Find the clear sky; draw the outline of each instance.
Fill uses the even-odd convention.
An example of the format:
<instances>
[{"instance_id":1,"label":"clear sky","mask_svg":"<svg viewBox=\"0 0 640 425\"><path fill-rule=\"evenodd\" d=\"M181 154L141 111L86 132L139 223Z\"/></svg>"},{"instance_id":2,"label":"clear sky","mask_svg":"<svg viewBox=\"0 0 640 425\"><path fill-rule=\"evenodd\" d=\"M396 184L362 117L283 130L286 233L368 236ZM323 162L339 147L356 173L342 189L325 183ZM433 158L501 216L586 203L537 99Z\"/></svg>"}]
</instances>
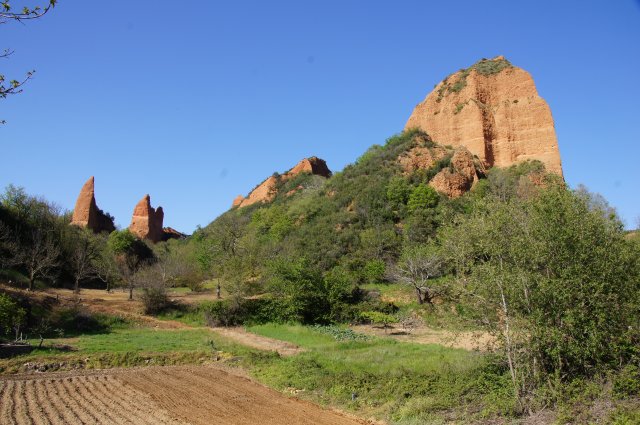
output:
<instances>
[{"instance_id":1,"label":"clear sky","mask_svg":"<svg viewBox=\"0 0 640 425\"><path fill-rule=\"evenodd\" d=\"M72 209L80 188L89 176L95 175L97 205L116 216L117 225L128 227L134 206L148 192L154 206L163 205L166 225L190 234L199 223L202 227L229 208L235 195L245 194L274 171L285 171L304 157L315 155L325 159L332 170L340 170L371 146L402 130L412 110L443 77L484 57L503 55L532 74L540 94L549 104L554 116L566 181L573 187L582 184L606 197L631 229L640 215L640 1L636 0L567 1L330 1L109 1L60 0L54 11L41 20L0 26L0 47L15 49L13 56L0 62L0 72L16 79L32 68L38 72L22 94L0 101L0 118L8 122L0 128L0 187L12 183L25 188L30 194L41 195L67 209Z\"/></svg>"}]
</instances>

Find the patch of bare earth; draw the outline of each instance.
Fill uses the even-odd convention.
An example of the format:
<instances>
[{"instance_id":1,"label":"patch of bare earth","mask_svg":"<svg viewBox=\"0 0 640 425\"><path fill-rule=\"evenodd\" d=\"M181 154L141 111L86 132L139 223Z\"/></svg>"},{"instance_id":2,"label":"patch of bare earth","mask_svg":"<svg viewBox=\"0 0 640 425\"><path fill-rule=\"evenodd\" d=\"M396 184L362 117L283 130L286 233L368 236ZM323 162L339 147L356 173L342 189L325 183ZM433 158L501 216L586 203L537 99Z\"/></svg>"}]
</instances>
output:
<instances>
[{"instance_id":1,"label":"patch of bare earth","mask_svg":"<svg viewBox=\"0 0 640 425\"><path fill-rule=\"evenodd\" d=\"M30 376L16 376L0 379L0 423L5 424L52 424L87 424L198 425L213 424L222 425L259 424L264 425L287 424L332 425L354 425L368 423L294 398L289 398L249 379L218 368L199 366L183 367L152 367L136 369L115 369L104 371L52 373L36 377Z\"/></svg>"},{"instance_id":2,"label":"patch of bare earth","mask_svg":"<svg viewBox=\"0 0 640 425\"><path fill-rule=\"evenodd\" d=\"M422 344L436 344L454 348L458 348L473 351L491 351L495 343L495 338L488 334L483 332L477 332L463 331L457 332L430 328L425 326L421 326L407 331L400 326L389 326L386 329L380 326L368 325L358 325L350 327L356 332L382 337L386 337L406 342L410 342Z\"/></svg>"},{"instance_id":3,"label":"patch of bare earth","mask_svg":"<svg viewBox=\"0 0 640 425\"><path fill-rule=\"evenodd\" d=\"M285 356L295 355L304 351L305 350L291 343L270 338L254 334L247 331L240 327L234 327L224 328L220 327L218 328L213 328L213 331L238 343L254 348L262 350L278 352L280 355Z\"/></svg>"}]
</instances>

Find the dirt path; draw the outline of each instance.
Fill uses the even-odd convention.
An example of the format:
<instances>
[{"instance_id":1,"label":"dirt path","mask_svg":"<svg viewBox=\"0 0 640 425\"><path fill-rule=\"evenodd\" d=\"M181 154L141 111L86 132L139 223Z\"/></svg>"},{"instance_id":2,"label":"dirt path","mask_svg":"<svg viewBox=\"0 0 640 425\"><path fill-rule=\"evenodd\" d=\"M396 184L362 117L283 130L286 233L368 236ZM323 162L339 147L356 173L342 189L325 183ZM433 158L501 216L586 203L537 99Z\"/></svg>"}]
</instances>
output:
<instances>
[{"instance_id":1,"label":"dirt path","mask_svg":"<svg viewBox=\"0 0 640 425\"><path fill-rule=\"evenodd\" d=\"M257 349L271 351L277 351L280 355L285 356L295 355L304 351L305 350L291 343L254 334L247 331L240 327L233 327L229 328L212 328L213 331L219 334L235 341L241 344Z\"/></svg>"},{"instance_id":2,"label":"dirt path","mask_svg":"<svg viewBox=\"0 0 640 425\"><path fill-rule=\"evenodd\" d=\"M391 327L387 329L378 326L366 325L350 326L356 332L382 337L392 338L400 341L417 343L422 344L436 344L454 348L459 348L472 351L490 351L496 340L491 335L481 332L476 332L464 331L456 332L430 328L423 326L414 329L409 332L405 331L400 327Z\"/></svg>"},{"instance_id":3,"label":"dirt path","mask_svg":"<svg viewBox=\"0 0 640 425\"><path fill-rule=\"evenodd\" d=\"M102 371L51 373L39 377L27 376L15 376L8 378L0 378L0 423L5 424L76 424L207 425L212 424L223 425L250 424L273 425L277 424L332 425L352 425L369 423L293 398L289 398L276 391L265 387L245 377L215 367L197 366L182 367L151 367L135 369L114 369Z\"/></svg>"}]
</instances>

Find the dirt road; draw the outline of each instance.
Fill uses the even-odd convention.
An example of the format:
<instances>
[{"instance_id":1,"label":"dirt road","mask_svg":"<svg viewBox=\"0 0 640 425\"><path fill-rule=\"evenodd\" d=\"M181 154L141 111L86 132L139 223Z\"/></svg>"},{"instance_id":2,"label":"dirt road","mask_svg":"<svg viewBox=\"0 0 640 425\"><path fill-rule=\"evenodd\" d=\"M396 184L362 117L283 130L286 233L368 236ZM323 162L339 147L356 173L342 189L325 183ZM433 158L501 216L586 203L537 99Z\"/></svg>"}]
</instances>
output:
<instances>
[{"instance_id":1,"label":"dirt road","mask_svg":"<svg viewBox=\"0 0 640 425\"><path fill-rule=\"evenodd\" d=\"M0 424L49 424L53 425L64 424L165 425L222 425L249 424L272 425L278 424L331 425L354 425L367 423L318 406L307 402L287 397L276 391L267 388L249 379L215 367L197 366L153 367L135 369L115 369L104 371L53 373L40 376L17 376L0 379Z\"/></svg>"}]
</instances>

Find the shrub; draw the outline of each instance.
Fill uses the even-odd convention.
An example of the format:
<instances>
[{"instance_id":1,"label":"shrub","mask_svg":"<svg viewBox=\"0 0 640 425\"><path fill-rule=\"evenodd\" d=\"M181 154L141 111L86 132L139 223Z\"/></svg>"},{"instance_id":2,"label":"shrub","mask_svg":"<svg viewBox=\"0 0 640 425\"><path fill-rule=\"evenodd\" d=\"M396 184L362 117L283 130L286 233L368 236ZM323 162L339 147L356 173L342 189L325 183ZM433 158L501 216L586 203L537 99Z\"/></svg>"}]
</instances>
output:
<instances>
[{"instance_id":1,"label":"shrub","mask_svg":"<svg viewBox=\"0 0 640 425\"><path fill-rule=\"evenodd\" d=\"M0 335L6 336L11 334L13 330L17 335L25 321L26 311L18 305L15 301L5 294L0 293Z\"/></svg>"},{"instance_id":2,"label":"shrub","mask_svg":"<svg viewBox=\"0 0 640 425\"><path fill-rule=\"evenodd\" d=\"M364 275L368 283L377 283L381 282L384 278L386 270L386 265L384 261L378 259L367 262L364 267Z\"/></svg>"},{"instance_id":3,"label":"shrub","mask_svg":"<svg viewBox=\"0 0 640 425\"><path fill-rule=\"evenodd\" d=\"M620 398L626 398L638 395L640 394L640 368L635 365L628 365L619 372L615 377L613 381L613 394Z\"/></svg>"},{"instance_id":4,"label":"shrub","mask_svg":"<svg viewBox=\"0 0 640 425\"><path fill-rule=\"evenodd\" d=\"M151 286L143 287L141 298L144 308L145 314L157 314L167 309L172 305L167 295L167 292L165 287L161 285L155 285Z\"/></svg>"},{"instance_id":5,"label":"shrub","mask_svg":"<svg viewBox=\"0 0 640 425\"><path fill-rule=\"evenodd\" d=\"M408 201L408 208L411 213L419 209L432 208L436 207L438 203L439 199L439 195L436 190L429 186L425 184L420 184L412 191Z\"/></svg>"}]
</instances>

